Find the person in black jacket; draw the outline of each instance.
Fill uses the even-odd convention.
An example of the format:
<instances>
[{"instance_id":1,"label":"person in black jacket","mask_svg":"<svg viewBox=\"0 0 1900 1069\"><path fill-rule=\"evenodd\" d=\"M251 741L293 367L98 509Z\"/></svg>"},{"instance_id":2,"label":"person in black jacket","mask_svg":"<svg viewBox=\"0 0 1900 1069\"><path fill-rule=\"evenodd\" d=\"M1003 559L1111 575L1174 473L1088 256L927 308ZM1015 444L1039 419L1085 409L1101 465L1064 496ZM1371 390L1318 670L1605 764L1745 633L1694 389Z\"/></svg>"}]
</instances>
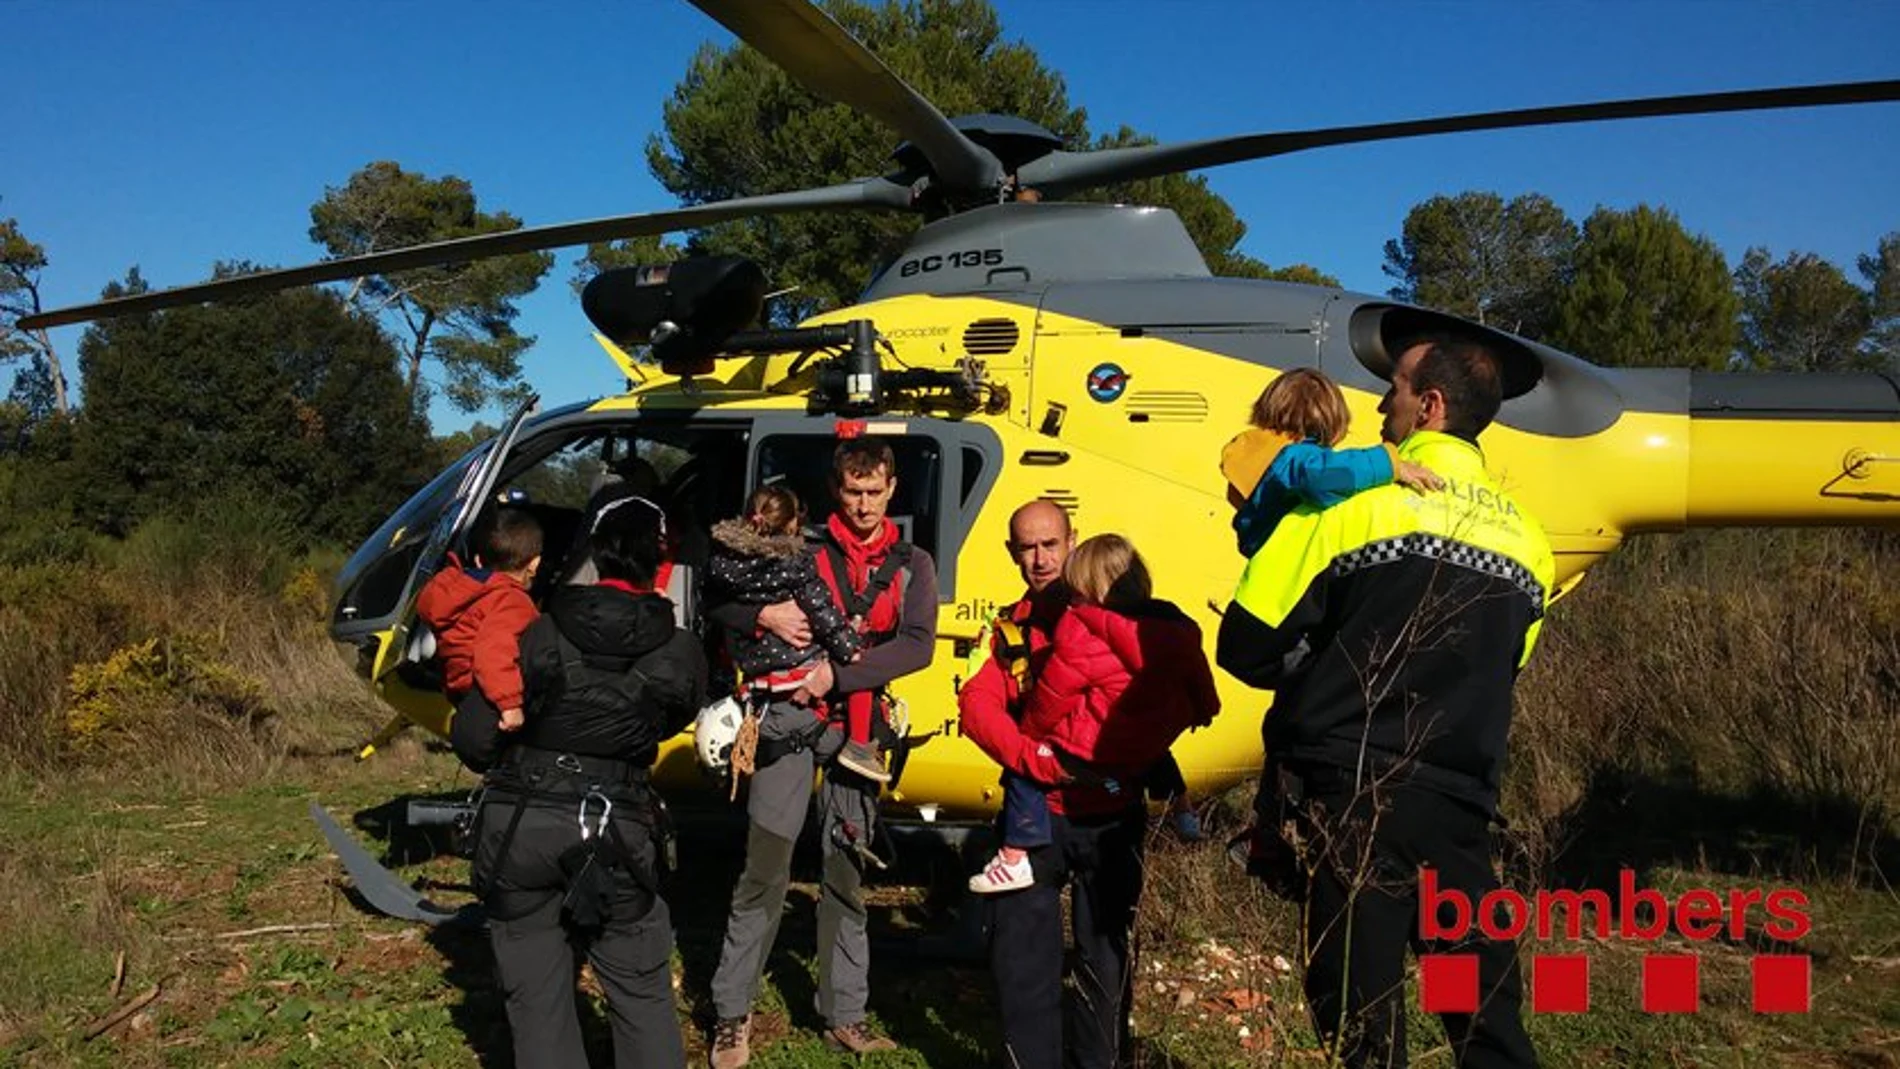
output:
<instances>
[{"instance_id":1,"label":"person in black jacket","mask_svg":"<svg viewBox=\"0 0 1900 1069\"><path fill-rule=\"evenodd\" d=\"M723 520L710 531L715 548L708 567L713 597L756 607L792 600L811 622L814 644L796 647L769 631L734 632L731 638L732 655L746 675L775 691L793 692L826 653L838 663L851 663L864 644L847 615L834 603L830 589L819 575L802 527L805 511L795 495L780 487L764 487L753 494L746 517Z\"/></svg>"},{"instance_id":2,"label":"person in black jacket","mask_svg":"<svg viewBox=\"0 0 1900 1069\"><path fill-rule=\"evenodd\" d=\"M1252 867L1273 890L1302 904L1306 1003L1326 1052L1346 1067L1407 1066L1407 951L1463 962L1471 1001L1440 1015L1455 1064L1463 1069L1534 1067L1539 1063L1523 1022L1521 960L1501 910L1456 940L1430 934L1431 902L1421 891L1423 871L1468 903L1494 904L1500 876L1491 849L1518 678L1541 632L1556 569L1547 532L1488 468L1479 440L1504 402L1505 356L1486 345L1455 338L1426 338L1395 346L1381 436L1398 446L1397 458L1431 469L1447 487L1422 498L1397 486L1376 487L1321 510L1299 508L1284 516L1248 563L1219 625L1216 663L1243 684L1275 693L1262 727L1266 753L1251 840Z\"/></svg>"},{"instance_id":3,"label":"person in black jacket","mask_svg":"<svg viewBox=\"0 0 1900 1069\"><path fill-rule=\"evenodd\" d=\"M699 641L676 626L672 603L651 588L662 558L665 517L649 500L631 495L607 503L589 520L589 548L601 575L598 584L558 587L520 643L528 724L503 749L485 778L472 880L488 915L498 975L513 1035L517 1067L586 1065L575 1001L575 948L585 951L609 1003L617 1067L684 1065L670 966L673 938L669 909L662 896L664 811L647 778L661 742L689 724L705 700L707 665Z\"/></svg>"}]
</instances>

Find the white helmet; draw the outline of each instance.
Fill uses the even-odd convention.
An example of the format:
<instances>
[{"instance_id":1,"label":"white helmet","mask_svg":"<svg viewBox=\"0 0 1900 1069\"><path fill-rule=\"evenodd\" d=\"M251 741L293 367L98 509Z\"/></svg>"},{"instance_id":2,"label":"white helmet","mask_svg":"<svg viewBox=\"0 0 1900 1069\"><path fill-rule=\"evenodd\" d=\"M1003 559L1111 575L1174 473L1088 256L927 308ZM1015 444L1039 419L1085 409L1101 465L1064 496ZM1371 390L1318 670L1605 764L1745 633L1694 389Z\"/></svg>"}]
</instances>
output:
<instances>
[{"instance_id":1,"label":"white helmet","mask_svg":"<svg viewBox=\"0 0 1900 1069\"><path fill-rule=\"evenodd\" d=\"M731 751L744 716L743 706L733 696L727 696L703 708L696 718L694 729L694 747L699 766L716 777L724 777L730 770Z\"/></svg>"}]
</instances>

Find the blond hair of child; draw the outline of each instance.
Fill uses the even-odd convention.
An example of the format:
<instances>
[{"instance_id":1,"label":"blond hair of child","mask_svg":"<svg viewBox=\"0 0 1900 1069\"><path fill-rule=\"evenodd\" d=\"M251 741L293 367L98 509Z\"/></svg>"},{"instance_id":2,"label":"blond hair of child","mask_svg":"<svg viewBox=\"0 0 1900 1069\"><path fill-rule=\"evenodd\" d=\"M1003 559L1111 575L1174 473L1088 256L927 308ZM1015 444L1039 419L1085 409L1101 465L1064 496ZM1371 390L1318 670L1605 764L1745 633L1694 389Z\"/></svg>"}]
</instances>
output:
<instances>
[{"instance_id":1,"label":"blond hair of child","mask_svg":"<svg viewBox=\"0 0 1900 1069\"><path fill-rule=\"evenodd\" d=\"M1086 539L1073 550L1064 565L1064 581L1073 593L1087 602L1118 610L1132 607L1152 599L1152 581L1145 563L1136 549L1126 538L1116 534L1102 534Z\"/></svg>"},{"instance_id":2,"label":"blond hair of child","mask_svg":"<svg viewBox=\"0 0 1900 1069\"><path fill-rule=\"evenodd\" d=\"M1334 446L1345 436L1350 424L1350 413L1342 391L1331 379L1316 369L1297 368L1280 375L1259 396L1252 407L1250 423L1257 428L1285 433L1298 440L1313 439L1327 446Z\"/></svg>"}]
</instances>

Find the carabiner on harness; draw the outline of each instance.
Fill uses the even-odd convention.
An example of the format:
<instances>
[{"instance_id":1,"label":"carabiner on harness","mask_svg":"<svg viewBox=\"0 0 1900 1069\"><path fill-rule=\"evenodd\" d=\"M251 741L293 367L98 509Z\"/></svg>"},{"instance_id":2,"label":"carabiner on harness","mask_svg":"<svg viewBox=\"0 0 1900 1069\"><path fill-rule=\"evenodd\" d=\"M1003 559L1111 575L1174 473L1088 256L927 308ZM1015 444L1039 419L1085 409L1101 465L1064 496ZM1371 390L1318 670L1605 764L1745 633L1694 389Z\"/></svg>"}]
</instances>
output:
<instances>
[{"instance_id":1,"label":"carabiner on harness","mask_svg":"<svg viewBox=\"0 0 1900 1069\"><path fill-rule=\"evenodd\" d=\"M578 814L581 841L585 842L594 837L603 836L607 831L613 808L611 799L591 787L581 801ZM588 811L589 803L597 800L600 805L600 812L591 833L588 824Z\"/></svg>"},{"instance_id":2,"label":"carabiner on harness","mask_svg":"<svg viewBox=\"0 0 1900 1069\"><path fill-rule=\"evenodd\" d=\"M609 831L613 802L595 787L589 787L580 804L579 811L580 841L563 852L559 860L567 884L563 905L576 926L590 929L600 927L609 916L615 897L613 871L625 862L611 839L618 837ZM590 803L598 801L599 811L593 829L589 829L588 812Z\"/></svg>"}]
</instances>

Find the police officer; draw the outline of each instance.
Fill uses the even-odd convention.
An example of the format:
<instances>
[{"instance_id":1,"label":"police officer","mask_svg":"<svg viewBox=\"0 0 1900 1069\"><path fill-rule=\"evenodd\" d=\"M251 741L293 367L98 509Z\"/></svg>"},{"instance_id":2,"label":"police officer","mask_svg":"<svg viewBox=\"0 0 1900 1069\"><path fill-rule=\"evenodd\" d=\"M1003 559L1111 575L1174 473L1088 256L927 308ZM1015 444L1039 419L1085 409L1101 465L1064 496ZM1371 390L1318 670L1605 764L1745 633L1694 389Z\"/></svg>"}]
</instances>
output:
<instances>
[{"instance_id":1,"label":"police officer","mask_svg":"<svg viewBox=\"0 0 1900 1069\"><path fill-rule=\"evenodd\" d=\"M472 881L486 909L518 1067L586 1065L575 1001L575 948L584 950L608 999L617 1067L684 1065L671 976L672 926L660 888L664 870L664 811L647 778L661 741L685 727L705 701L706 663L697 640L675 626L673 604L653 590L665 536L664 515L650 500L632 495L609 501L588 520L589 548L600 575L597 584L559 586L521 641L526 721L485 777Z\"/></svg>"},{"instance_id":2,"label":"police officer","mask_svg":"<svg viewBox=\"0 0 1900 1069\"><path fill-rule=\"evenodd\" d=\"M1497 353L1472 342L1444 338L1406 345L1392 370L1382 433L1403 459L1429 467L1447 480L1444 491L1421 495L1395 485L1371 490L1325 510L1300 509L1287 516L1248 563L1219 632L1217 662L1240 681L1277 692L1263 727L1267 761L1258 807L1262 835L1290 829L1278 851L1300 863L1274 877L1304 902L1307 996L1318 1029L1348 1066L1404 1066L1404 957L1407 947L1477 957L1479 1010L1441 1015L1459 1066L1533 1066L1534 1055L1520 1019L1521 982L1514 943L1478 937L1462 946L1426 941L1420 929L1418 891L1421 866L1473 904L1498 886L1489 854L1517 674L1532 651L1553 579L1552 553L1542 528L1487 473L1477 439L1501 407L1504 368Z\"/></svg>"}]
</instances>

